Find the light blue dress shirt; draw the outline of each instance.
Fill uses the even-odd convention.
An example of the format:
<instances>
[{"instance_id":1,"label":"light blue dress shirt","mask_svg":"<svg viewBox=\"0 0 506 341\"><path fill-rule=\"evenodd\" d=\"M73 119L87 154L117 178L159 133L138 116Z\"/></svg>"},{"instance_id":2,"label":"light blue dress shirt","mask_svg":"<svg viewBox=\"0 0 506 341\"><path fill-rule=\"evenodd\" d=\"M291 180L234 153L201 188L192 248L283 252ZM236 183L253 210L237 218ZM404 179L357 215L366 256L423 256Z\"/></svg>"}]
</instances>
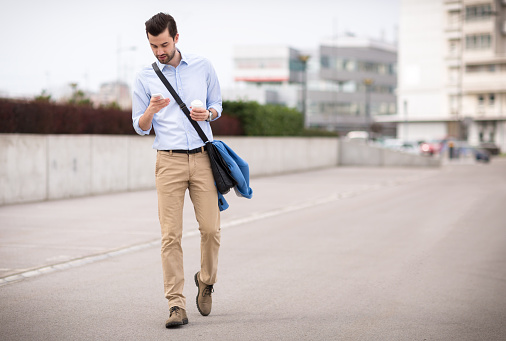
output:
<instances>
[{"instance_id":1,"label":"light blue dress shirt","mask_svg":"<svg viewBox=\"0 0 506 341\"><path fill-rule=\"evenodd\" d=\"M154 149L163 150L173 150L177 149L190 150L204 146L203 142L180 107L156 74L151 65L144 68L137 76L133 87L132 110L133 127L139 135L148 135L153 127L156 135L153 146ZM207 109L214 108L219 115L214 120L220 117L222 112L222 105L221 92L217 76L213 67L207 59L194 55L181 53L182 60L176 68L170 65L162 64L157 60L156 62L162 72L189 109L192 101L198 99L202 101ZM166 98L170 98L170 104L154 115L151 129L144 131L139 126L139 119L148 107L151 97L154 93L161 93ZM210 141L214 141L209 121L199 121L198 123Z\"/></svg>"}]
</instances>

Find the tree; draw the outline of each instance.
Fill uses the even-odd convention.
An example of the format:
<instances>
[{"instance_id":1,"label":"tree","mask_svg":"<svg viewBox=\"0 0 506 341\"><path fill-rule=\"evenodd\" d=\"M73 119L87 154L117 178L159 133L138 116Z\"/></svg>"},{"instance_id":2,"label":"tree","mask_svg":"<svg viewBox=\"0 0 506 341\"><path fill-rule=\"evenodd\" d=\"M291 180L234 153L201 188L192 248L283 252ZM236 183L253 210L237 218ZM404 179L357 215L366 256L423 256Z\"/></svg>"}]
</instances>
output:
<instances>
[{"instance_id":1,"label":"tree","mask_svg":"<svg viewBox=\"0 0 506 341\"><path fill-rule=\"evenodd\" d=\"M44 102L48 103L51 102L51 95L47 93L46 89L42 90L41 94L37 96L35 96L35 101L40 102Z\"/></svg>"},{"instance_id":2,"label":"tree","mask_svg":"<svg viewBox=\"0 0 506 341\"><path fill-rule=\"evenodd\" d=\"M90 98L86 95L84 91L80 90L77 83L71 83L70 85L72 89L73 92L70 98L67 102L72 105L88 106L92 106L92 102Z\"/></svg>"},{"instance_id":3,"label":"tree","mask_svg":"<svg viewBox=\"0 0 506 341\"><path fill-rule=\"evenodd\" d=\"M109 109L117 110L121 110L121 108L117 102L115 101L109 103L100 105L100 108Z\"/></svg>"}]
</instances>

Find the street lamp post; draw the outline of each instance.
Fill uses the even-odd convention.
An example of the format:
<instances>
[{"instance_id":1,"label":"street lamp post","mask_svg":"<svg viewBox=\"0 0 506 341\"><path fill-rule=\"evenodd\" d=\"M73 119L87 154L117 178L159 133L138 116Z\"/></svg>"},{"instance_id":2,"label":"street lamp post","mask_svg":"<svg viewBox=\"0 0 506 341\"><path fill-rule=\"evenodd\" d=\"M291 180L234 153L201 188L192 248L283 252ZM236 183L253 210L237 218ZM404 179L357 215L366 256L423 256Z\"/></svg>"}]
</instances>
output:
<instances>
[{"instance_id":1,"label":"street lamp post","mask_svg":"<svg viewBox=\"0 0 506 341\"><path fill-rule=\"evenodd\" d=\"M408 104L407 100L405 100L403 101L404 111L404 136L403 140L405 141L409 140L408 137Z\"/></svg>"},{"instance_id":2,"label":"street lamp post","mask_svg":"<svg viewBox=\"0 0 506 341\"><path fill-rule=\"evenodd\" d=\"M121 72L121 55L123 52L134 51L137 49L136 46L122 47L121 44L120 38L118 35L118 39L117 56L117 66L116 97L116 102L119 106L120 100L120 92Z\"/></svg>"},{"instance_id":3,"label":"street lamp post","mask_svg":"<svg viewBox=\"0 0 506 341\"><path fill-rule=\"evenodd\" d=\"M307 63L310 57L309 55L299 55L298 59L302 64L302 74L303 78L302 83L303 88L302 89L302 110L304 121L304 126L305 128L309 128L309 120L308 118L306 105L307 99Z\"/></svg>"},{"instance_id":4,"label":"street lamp post","mask_svg":"<svg viewBox=\"0 0 506 341\"><path fill-rule=\"evenodd\" d=\"M374 82L375 81L371 78L366 78L362 81L365 86L365 92L366 96L365 101L365 112L366 118L367 132L370 136L371 117L370 108L370 93L371 87Z\"/></svg>"}]
</instances>

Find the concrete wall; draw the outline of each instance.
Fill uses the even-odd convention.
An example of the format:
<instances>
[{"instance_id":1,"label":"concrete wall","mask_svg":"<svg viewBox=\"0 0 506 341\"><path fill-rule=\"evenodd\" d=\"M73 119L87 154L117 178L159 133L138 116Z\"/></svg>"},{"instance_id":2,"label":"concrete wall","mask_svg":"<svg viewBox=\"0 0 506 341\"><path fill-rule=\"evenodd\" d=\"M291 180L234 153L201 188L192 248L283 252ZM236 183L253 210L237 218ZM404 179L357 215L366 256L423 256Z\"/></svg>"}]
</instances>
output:
<instances>
[{"instance_id":1,"label":"concrete wall","mask_svg":"<svg viewBox=\"0 0 506 341\"><path fill-rule=\"evenodd\" d=\"M417 155L368 145L364 143L353 142L342 140L340 142L339 165L344 166L355 166L398 167L437 167L441 166L441 159L439 158Z\"/></svg>"},{"instance_id":2,"label":"concrete wall","mask_svg":"<svg viewBox=\"0 0 506 341\"><path fill-rule=\"evenodd\" d=\"M154 173L156 151L152 149L153 137L98 135L50 135L0 134L0 205L54 199L59 199L116 192L155 188ZM250 176L261 176L335 166L338 162L338 144L335 138L271 138L217 137L225 142L250 164Z\"/></svg>"},{"instance_id":3,"label":"concrete wall","mask_svg":"<svg viewBox=\"0 0 506 341\"><path fill-rule=\"evenodd\" d=\"M47 199L47 180L48 176L47 157L47 140L43 137L28 135L0 135L0 205L3 204L28 201L35 201Z\"/></svg>"},{"instance_id":4,"label":"concrete wall","mask_svg":"<svg viewBox=\"0 0 506 341\"><path fill-rule=\"evenodd\" d=\"M154 169L155 151L151 149L152 138L145 139L125 136L89 135L53 135L1 134L0 139L0 205L52 199L59 199L131 190L152 188L154 184Z\"/></svg>"},{"instance_id":5,"label":"concrete wall","mask_svg":"<svg viewBox=\"0 0 506 341\"><path fill-rule=\"evenodd\" d=\"M116 192L155 188L154 175L156 151L152 149L153 137L100 135L50 135L0 134L0 205L55 199L59 199ZM377 148L363 144L341 141L336 138L254 137L216 137L227 143L234 151L249 163L251 177L264 176L344 165L377 166L439 166L441 160Z\"/></svg>"},{"instance_id":6,"label":"concrete wall","mask_svg":"<svg viewBox=\"0 0 506 341\"><path fill-rule=\"evenodd\" d=\"M246 138L242 137L215 137L215 139L222 140L233 149L236 153L247 161L250 167L250 174L253 176L263 176L270 175L336 166L338 163L338 140L335 138L307 138L285 137L250 137Z\"/></svg>"}]
</instances>

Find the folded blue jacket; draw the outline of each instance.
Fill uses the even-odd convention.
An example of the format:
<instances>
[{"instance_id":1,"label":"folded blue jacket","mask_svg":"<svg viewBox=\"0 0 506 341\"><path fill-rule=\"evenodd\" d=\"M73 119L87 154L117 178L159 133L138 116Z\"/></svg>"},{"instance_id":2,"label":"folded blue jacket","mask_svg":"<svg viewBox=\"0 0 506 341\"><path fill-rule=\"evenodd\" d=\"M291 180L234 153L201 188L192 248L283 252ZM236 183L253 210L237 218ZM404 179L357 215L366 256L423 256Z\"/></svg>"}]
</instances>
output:
<instances>
[{"instance_id":1,"label":"folded blue jacket","mask_svg":"<svg viewBox=\"0 0 506 341\"><path fill-rule=\"evenodd\" d=\"M249 165L242 159L228 146L223 142L219 140L214 140L212 143L216 146L231 171L232 177L236 180L237 184L234 188L237 195L251 200L253 192L249 185ZM226 210L229 206L223 195L218 191L218 204L221 212L222 211Z\"/></svg>"}]
</instances>

